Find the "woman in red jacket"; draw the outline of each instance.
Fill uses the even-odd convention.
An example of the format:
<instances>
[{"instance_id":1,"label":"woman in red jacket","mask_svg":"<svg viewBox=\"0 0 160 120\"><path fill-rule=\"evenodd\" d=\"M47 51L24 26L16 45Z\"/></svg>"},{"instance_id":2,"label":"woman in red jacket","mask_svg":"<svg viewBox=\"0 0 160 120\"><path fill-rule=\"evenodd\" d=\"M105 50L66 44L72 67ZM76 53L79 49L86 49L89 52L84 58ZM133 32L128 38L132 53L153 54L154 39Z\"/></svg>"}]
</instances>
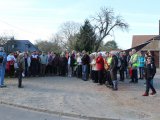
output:
<instances>
[{"instance_id":1,"label":"woman in red jacket","mask_svg":"<svg viewBox=\"0 0 160 120\"><path fill-rule=\"evenodd\" d=\"M101 53L98 53L98 56L96 60L96 65L98 72L98 81L101 86L104 82L103 79L104 65L104 61Z\"/></svg>"}]
</instances>

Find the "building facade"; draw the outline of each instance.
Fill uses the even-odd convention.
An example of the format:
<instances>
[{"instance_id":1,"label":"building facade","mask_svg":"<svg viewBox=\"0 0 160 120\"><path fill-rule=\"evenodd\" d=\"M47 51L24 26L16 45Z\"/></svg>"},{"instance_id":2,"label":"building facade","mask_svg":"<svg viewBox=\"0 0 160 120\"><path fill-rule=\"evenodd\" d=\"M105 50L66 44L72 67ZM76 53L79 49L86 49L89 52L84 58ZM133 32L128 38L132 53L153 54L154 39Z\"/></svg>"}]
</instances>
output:
<instances>
[{"instance_id":1,"label":"building facade","mask_svg":"<svg viewBox=\"0 0 160 120\"><path fill-rule=\"evenodd\" d=\"M158 67L159 69L160 65L160 35L134 35L132 39L132 48L137 48L145 44L145 46L144 46L139 50L142 51L144 53L148 52L146 51L151 51L152 55L154 56L156 67Z\"/></svg>"},{"instance_id":2,"label":"building facade","mask_svg":"<svg viewBox=\"0 0 160 120\"><path fill-rule=\"evenodd\" d=\"M35 51L39 51L39 49L28 40L11 40L7 41L7 43L3 46L5 47L5 51L8 53L18 51L23 52L27 51L31 52Z\"/></svg>"}]
</instances>

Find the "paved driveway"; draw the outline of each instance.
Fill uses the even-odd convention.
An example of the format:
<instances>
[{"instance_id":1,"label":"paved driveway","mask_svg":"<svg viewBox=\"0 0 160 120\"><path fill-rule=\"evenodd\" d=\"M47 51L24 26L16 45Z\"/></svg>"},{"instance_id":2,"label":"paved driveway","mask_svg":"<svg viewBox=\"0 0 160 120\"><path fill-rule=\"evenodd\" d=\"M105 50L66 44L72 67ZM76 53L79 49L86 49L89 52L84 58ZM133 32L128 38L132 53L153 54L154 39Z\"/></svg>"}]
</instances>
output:
<instances>
[{"instance_id":1,"label":"paved driveway","mask_svg":"<svg viewBox=\"0 0 160 120\"><path fill-rule=\"evenodd\" d=\"M139 84L129 84L129 80L125 80L125 82L119 82L119 91L113 91L110 89L105 87L105 85L100 86L96 84L91 81L82 81L81 79L66 77L59 77L55 76L53 77L47 77L27 78L23 79L24 88L21 89L17 88L17 79L11 79L7 78L6 80L7 88L0 89L0 98L1 104L5 104L26 109L41 112L52 114L56 114L70 117L86 119L110 119L135 120L139 120L137 119L144 120L159 120L160 116L159 112L160 110L160 95L158 94L154 97L148 96L150 97L142 97L141 95L144 93L145 87L143 84L145 80L139 80ZM157 75L154 82L158 93L160 93L159 75Z\"/></svg>"}]
</instances>

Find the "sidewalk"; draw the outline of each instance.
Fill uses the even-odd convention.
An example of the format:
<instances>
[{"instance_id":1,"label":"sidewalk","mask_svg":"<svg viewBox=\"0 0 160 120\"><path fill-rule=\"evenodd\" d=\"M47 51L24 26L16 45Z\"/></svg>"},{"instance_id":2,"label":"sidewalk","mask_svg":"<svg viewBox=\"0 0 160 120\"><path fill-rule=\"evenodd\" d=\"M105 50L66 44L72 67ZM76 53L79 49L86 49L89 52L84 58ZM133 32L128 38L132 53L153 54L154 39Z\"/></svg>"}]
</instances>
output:
<instances>
[{"instance_id":1,"label":"sidewalk","mask_svg":"<svg viewBox=\"0 0 160 120\"><path fill-rule=\"evenodd\" d=\"M0 89L0 100L1 104L5 104L18 107L36 111L41 112L52 114L58 114L64 116L79 118L83 119L100 120L120 119L121 120L159 120L160 116L159 112L160 110L160 102L159 104L160 98L160 75L156 75L154 83L158 94L156 96L142 97L142 95L145 91L144 80L139 80L139 84L130 84L128 79L123 82L119 82L119 91L113 91L105 87L104 85L102 86L96 84L91 81L82 81L81 79L66 77L43 77L31 78L23 79L24 88L21 89L17 88L17 79L6 79L7 88Z\"/></svg>"}]
</instances>

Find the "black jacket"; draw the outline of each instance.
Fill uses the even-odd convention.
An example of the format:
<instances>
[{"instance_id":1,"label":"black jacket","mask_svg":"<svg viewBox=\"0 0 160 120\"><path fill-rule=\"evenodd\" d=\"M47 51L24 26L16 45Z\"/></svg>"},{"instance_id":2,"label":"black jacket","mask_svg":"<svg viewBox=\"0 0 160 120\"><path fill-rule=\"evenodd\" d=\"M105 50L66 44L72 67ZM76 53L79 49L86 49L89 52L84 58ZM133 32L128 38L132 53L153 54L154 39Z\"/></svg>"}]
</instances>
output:
<instances>
[{"instance_id":1,"label":"black jacket","mask_svg":"<svg viewBox=\"0 0 160 120\"><path fill-rule=\"evenodd\" d=\"M81 58L82 61L83 66L84 65L88 65L90 63L90 59L89 55L85 54L84 56L83 54L82 60Z\"/></svg>"},{"instance_id":2,"label":"black jacket","mask_svg":"<svg viewBox=\"0 0 160 120\"><path fill-rule=\"evenodd\" d=\"M146 80L150 80L153 79L154 76L156 72L156 68L155 64L154 64L150 63L152 64L147 64L145 68L145 78Z\"/></svg>"}]
</instances>

